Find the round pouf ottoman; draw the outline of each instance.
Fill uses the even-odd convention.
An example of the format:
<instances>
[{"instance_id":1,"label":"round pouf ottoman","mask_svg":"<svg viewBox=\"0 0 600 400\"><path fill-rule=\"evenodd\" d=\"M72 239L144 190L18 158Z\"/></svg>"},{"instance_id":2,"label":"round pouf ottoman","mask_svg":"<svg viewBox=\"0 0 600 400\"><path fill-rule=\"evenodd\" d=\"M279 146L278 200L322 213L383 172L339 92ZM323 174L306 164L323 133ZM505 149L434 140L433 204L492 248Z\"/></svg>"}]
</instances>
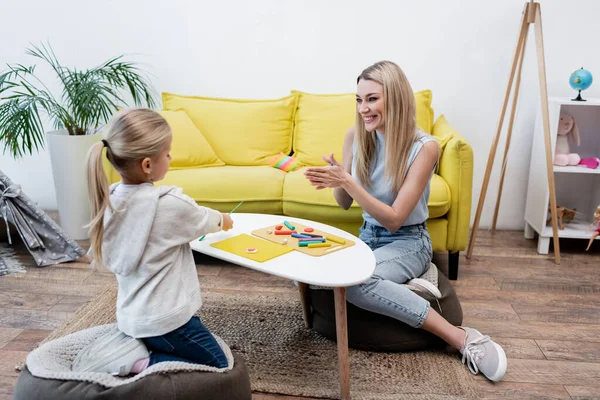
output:
<instances>
[{"instance_id":1,"label":"round pouf ottoman","mask_svg":"<svg viewBox=\"0 0 600 400\"><path fill-rule=\"evenodd\" d=\"M32 375L27 368L23 369L18 379L14 393L14 400L70 400L91 399L104 400L121 399L168 400L219 400L223 399L240 400L251 400L250 378L242 357L233 352L234 364L233 369L225 373L203 372L174 372L150 375L137 381L120 386L107 388L95 383L39 378Z\"/></svg>"},{"instance_id":2,"label":"round pouf ottoman","mask_svg":"<svg viewBox=\"0 0 600 400\"><path fill-rule=\"evenodd\" d=\"M137 381L120 386L107 388L95 383L39 378L32 375L27 368L23 369L18 379L14 393L14 400L53 400L58 399L65 400L96 399L100 400L125 399L166 400L219 400L223 399L240 400L251 400L250 380L246 367L242 358L233 351L234 365L232 370L222 373L191 371L193 372L173 372L149 375Z\"/></svg>"},{"instance_id":3,"label":"round pouf ottoman","mask_svg":"<svg viewBox=\"0 0 600 400\"><path fill-rule=\"evenodd\" d=\"M422 350L445 346L445 342L436 336L422 329L415 329L395 319L359 308L347 302L347 316L348 338L349 347L362 350L373 351L393 352ZM431 306L453 325L457 326L461 324L463 316L461 306L456 294L448 279L438 271L434 264L431 264L430 269L421 277L437 285L442 297L436 300L435 296L417 291L416 293L430 302ZM331 340L336 340L336 331L334 301L333 291L320 288L309 287L309 296L312 309L311 320L313 329Z\"/></svg>"},{"instance_id":4,"label":"round pouf ottoman","mask_svg":"<svg viewBox=\"0 0 600 400\"><path fill-rule=\"evenodd\" d=\"M75 360L78 354L86 354L81 350L99 338L118 331L115 324L109 324L80 331L48 342L31 352L27 357L26 364L17 381L13 398L17 400L92 399L131 399L182 400L186 399L218 400L222 399L251 400L250 378L243 359L240 355L233 352L222 339L215 335L228 360L228 367L219 369L203 365L180 362L169 362L157 363L139 374L122 378L99 372L86 372L78 369Z\"/></svg>"}]
</instances>

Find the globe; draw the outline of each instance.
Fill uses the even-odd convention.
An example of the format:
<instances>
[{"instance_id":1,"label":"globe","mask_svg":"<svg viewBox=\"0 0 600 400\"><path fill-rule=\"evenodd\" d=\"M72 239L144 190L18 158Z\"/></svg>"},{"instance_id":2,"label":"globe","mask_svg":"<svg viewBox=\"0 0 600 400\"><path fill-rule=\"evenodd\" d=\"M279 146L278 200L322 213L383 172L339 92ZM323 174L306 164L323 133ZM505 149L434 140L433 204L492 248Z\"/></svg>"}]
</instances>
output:
<instances>
[{"instance_id":1,"label":"globe","mask_svg":"<svg viewBox=\"0 0 600 400\"><path fill-rule=\"evenodd\" d=\"M582 67L572 73L569 79L569 83L572 88L579 91L577 98L571 100L578 101L585 101L581 96L581 91L587 89L591 86L593 79L592 74L586 70Z\"/></svg>"}]
</instances>

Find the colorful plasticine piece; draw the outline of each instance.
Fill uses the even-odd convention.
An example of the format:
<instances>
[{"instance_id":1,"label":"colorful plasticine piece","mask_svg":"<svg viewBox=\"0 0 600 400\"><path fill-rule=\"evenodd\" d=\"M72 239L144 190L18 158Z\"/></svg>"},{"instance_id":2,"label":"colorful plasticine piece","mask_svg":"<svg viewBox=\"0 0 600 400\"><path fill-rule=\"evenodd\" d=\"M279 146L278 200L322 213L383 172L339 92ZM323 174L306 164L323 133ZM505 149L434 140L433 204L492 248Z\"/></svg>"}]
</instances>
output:
<instances>
[{"instance_id":1,"label":"colorful plasticine piece","mask_svg":"<svg viewBox=\"0 0 600 400\"><path fill-rule=\"evenodd\" d=\"M306 238L310 239L312 237L310 236L298 233L292 233L291 236L297 238L303 238L307 239Z\"/></svg>"},{"instance_id":2,"label":"colorful plasticine piece","mask_svg":"<svg viewBox=\"0 0 600 400\"><path fill-rule=\"evenodd\" d=\"M303 233L303 235L308 236L315 238L322 238L323 236L315 234L307 233Z\"/></svg>"},{"instance_id":3,"label":"colorful plasticine piece","mask_svg":"<svg viewBox=\"0 0 600 400\"><path fill-rule=\"evenodd\" d=\"M302 242L324 242L327 240L324 238L301 238L297 241Z\"/></svg>"},{"instance_id":4,"label":"colorful plasticine piece","mask_svg":"<svg viewBox=\"0 0 600 400\"><path fill-rule=\"evenodd\" d=\"M309 233L314 231L314 229L309 227L306 227L304 230L304 232L308 232Z\"/></svg>"},{"instance_id":5,"label":"colorful plasticine piece","mask_svg":"<svg viewBox=\"0 0 600 400\"><path fill-rule=\"evenodd\" d=\"M283 227L283 225L277 225L276 227L275 225L275 230L281 230Z\"/></svg>"},{"instance_id":6,"label":"colorful plasticine piece","mask_svg":"<svg viewBox=\"0 0 600 400\"><path fill-rule=\"evenodd\" d=\"M344 239L332 236L327 235L325 236L327 240L341 244L346 244L346 240Z\"/></svg>"},{"instance_id":7,"label":"colorful plasticine piece","mask_svg":"<svg viewBox=\"0 0 600 400\"><path fill-rule=\"evenodd\" d=\"M284 225L288 228L293 231L294 229L295 231L295 227L288 222L286 221L284 221Z\"/></svg>"},{"instance_id":8,"label":"colorful plasticine piece","mask_svg":"<svg viewBox=\"0 0 600 400\"><path fill-rule=\"evenodd\" d=\"M303 241L305 242L300 242L298 243L298 247L306 247L311 244L321 244L325 242L315 241Z\"/></svg>"},{"instance_id":9,"label":"colorful plasticine piece","mask_svg":"<svg viewBox=\"0 0 600 400\"><path fill-rule=\"evenodd\" d=\"M312 248L329 247L331 247L331 243L311 243L310 245L309 243L307 247Z\"/></svg>"},{"instance_id":10,"label":"colorful plasticine piece","mask_svg":"<svg viewBox=\"0 0 600 400\"><path fill-rule=\"evenodd\" d=\"M290 235L294 232L290 230L277 230L273 233L275 233L275 235Z\"/></svg>"}]
</instances>

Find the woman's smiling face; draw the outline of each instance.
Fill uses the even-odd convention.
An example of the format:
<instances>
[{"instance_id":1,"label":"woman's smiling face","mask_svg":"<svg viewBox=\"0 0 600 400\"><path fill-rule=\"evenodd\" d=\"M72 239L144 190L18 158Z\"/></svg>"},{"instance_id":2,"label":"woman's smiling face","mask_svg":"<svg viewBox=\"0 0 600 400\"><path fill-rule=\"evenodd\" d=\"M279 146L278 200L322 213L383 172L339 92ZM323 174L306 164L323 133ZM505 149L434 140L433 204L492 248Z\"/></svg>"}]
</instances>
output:
<instances>
[{"instance_id":1,"label":"woman's smiling face","mask_svg":"<svg viewBox=\"0 0 600 400\"><path fill-rule=\"evenodd\" d=\"M384 117L384 109L383 86L377 82L370 80L361 79L358 83L356 96L357 106L357 110L362 117L367 131L372 132L376 130L380 133L384 133L385 122Z\"/></svg>"}]
</instances>

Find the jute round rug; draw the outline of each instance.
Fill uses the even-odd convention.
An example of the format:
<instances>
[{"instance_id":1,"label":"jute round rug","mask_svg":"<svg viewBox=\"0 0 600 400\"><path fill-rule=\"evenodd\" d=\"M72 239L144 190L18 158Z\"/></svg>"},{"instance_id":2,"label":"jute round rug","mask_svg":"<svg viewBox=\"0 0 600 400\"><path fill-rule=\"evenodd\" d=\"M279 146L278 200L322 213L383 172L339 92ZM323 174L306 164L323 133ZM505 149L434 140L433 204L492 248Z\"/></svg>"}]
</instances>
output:
<instances>
[{"instance_id":1,"label":"jute round rug","mask_svg":"<svg viewBox=\"0 0 600 400\"><path fill-rule=\"evenodd\" d=\"M244 358L250 374L252 391L322 398L339 398L337 349L336 344L304 326L299 298L291 298L284 296L268 296L249 293L237 294L224 294L203 291L204 304L199 314L201 319L209 329L223 338L233 350L241 354ZM475 381L458 357L458 352L426 351L410 353L376 353L350 349L351 393L353 399L423 399L436 400L476 398ZM115 322L116 287L111 286L48 336L44 342L90 327Z\"/></svg>"}]
</instances>

